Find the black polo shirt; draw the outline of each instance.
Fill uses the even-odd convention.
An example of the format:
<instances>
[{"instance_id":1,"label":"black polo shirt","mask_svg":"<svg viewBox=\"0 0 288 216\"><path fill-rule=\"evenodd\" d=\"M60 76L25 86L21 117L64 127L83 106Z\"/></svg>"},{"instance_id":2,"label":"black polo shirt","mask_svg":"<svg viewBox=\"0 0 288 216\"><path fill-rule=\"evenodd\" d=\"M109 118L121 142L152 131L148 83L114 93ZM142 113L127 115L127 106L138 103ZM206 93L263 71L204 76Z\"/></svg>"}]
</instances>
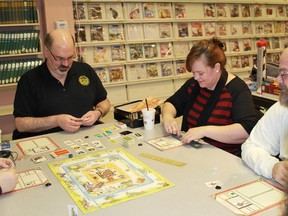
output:
<instances>
[{"instance_id":1,"label":"black polo shirt","mask_svg":"<svg viewBox=\"0 0 288 216\"><path fill-rule=\"evenodd\" d=\"M90 110L92 110L95 105L106 99L107 93L95 71L88 64L79 62L74 62L69 70L65 81L64 86L55 78L51 74L48 69L45 61L44 63L22 75L18 83L14 103L14 111L13 113L15 117L45 117L60 114L69 114L75 117L81 117ZM25 137L43 134L63 130L60 128L54 128L49 130L38 133L21 133L15 130L13 134L13 139L17 139Z\"/></svg>"}]
</instances>

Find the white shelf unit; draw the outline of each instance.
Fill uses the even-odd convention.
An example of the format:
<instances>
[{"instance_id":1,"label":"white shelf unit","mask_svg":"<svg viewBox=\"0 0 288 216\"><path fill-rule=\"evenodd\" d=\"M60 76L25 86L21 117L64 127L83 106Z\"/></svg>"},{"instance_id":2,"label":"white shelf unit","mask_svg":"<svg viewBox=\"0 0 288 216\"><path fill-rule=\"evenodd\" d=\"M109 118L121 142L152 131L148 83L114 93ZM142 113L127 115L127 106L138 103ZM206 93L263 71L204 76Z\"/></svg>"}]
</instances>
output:
<instances>
[{"instance_id":1,"label":"white shelf unit","mask_svg":"<svg viewBox=\"0 0 288 216\"><path fill-rule=\"evenodd\" d=\"M287 1L282 0L278 1L250 1L246 0L242 1L220 0L214 2L186 0L159 1L117 0L99 1L93 0L87 1L73 0L73 5L78 54L95 69L101 78L113 104L126 102L144 98L150 96L166 98L175 92L191 75L185 71L185 62L186 56L193 45L196 41L217 36L226 44L227 70L243 78L248 76L256 60L257 50L256 42L263 38L268 42L267 51L267 60L277 63L280 54L284 48L288 46L288 8ZM113 10L117 11L113 16Z\"/></svg>"}]
</instances>

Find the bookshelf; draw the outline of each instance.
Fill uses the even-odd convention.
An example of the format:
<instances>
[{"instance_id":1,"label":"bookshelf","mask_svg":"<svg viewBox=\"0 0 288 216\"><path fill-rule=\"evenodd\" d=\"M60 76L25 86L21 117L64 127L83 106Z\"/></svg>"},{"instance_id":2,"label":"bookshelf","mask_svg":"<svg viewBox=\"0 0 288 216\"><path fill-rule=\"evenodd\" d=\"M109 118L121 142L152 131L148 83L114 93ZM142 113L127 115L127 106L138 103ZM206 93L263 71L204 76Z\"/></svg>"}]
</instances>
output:
<instances>
[{"instance_id":1,"label":"bookshelf","mask_svg":"<svg viewBox=\"0 0 288 216\"><path fill-rule=\"evenodd\" d=\"M144 1L132 0L110 0L106 1L92 0L88 1L72 0L75 25L75 30L78 58L90 64L98 74L105 86L113 103L121 103L151 96L166 98L175 92L191 74L185 70L185 58L193 45L196 41L217 36L226 44L227 70L243 78L248 76L252 67L256 63L257 51L256 42L263 38L268 42L267 51L267 60L278 64L280 54L284 48L288 46L288 6L286 0L274 1L252 1L247 0L243 1L219 0L215 3L204 1L183 0L179 1L174 0L170 1L161 0L155 1L148 0Z\"/></svg>"},{"instance_id":2,"label":"bookshelf","mask_svg":"<svg viewBox=\"0 0 288 216\"><path fill-rule=\"evenodd\" d=\"M0 125L2 130L2 134L9 137L14 128L13 111L13 104L17 83L21 75L28 70L42 63L41 55L40 30L40 25L38 11L36 5L36 1L32 0L20 1L7 1L0 0L0 99Z\"/></svg>"}]
</instances>

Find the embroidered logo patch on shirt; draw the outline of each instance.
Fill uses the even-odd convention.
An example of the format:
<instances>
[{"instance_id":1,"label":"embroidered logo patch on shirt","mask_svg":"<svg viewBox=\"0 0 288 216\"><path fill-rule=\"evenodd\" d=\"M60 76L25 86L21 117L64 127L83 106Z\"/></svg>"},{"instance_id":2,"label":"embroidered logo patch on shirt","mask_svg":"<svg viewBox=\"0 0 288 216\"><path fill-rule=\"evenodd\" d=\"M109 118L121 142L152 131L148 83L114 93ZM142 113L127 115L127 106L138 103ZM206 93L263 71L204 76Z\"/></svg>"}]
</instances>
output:
<instances>
[{"instance_id":1,"label":"embroidered logo patch on shirt","mask_svg":"<svg viewBox=\"0 0 288 216\"><path fill-rule=\"evenodd\" d=\"M89 78L83 75L79 77L79 83L83 86L88 86L90 82Z\"/></svg>"}]
</instances>

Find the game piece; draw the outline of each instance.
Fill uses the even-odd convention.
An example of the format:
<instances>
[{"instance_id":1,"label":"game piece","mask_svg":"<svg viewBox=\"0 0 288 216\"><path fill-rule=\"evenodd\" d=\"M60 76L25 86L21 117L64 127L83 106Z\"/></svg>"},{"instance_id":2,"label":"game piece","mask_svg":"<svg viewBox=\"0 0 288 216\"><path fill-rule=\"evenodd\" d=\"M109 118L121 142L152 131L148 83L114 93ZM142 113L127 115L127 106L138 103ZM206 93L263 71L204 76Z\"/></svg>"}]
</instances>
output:
<instances>
[{"instance_id":1,"label":"game piece","mask_svg":"<svg viewBox=\"0 0 288 216\"><path fill-rule=\"evenodd\" d=\"M88 136L83 137L86 139L90 137Z\"/></svg>"},{"instance_id":2,"label":"game piece","mask_svg":"<svg viewBox=\"0 0 288 216\"><path fill-rule=\"evenodd\" d=\"M87 152L83 151L85 150L80 149L76 150L76 153L79 155L85 154Z\"/></svg>"},{"instance_id":3,"label":"game piece","mask_svg":"<svg viewBox=\"0 0 288 216\"><path fill-rule=\"evenodd\" d=\"M2 142L0 147L0 151L1 149L4 150L10 148L10 144L9 140L5 140L3 141Z\"/></svg>"},{"instance_id":4,"label":"game piece","mask_svg":"<svg viewBox=\"0 0 288 216\"><path fill-rule=\"evenodd\" d=\"M129 131L128 130L120 132L120 134L124 136L132 133L132 131Z\"/></svg>"},{"instance_id":5,"label":"game piece","mask_svg":"<svg viewBox=\"0 0 288 216\"><path fill-rule=\"evenodd\" d=\"M140 143L139 142L138 146L142 146L144 144Z\"/></svg>"},{"instance_id":6,"label":"game piece","mask_svg":"<svg viewBox=\"0 0 288 216\"><path fill-rule=\"evenodd\" d=\"M202 147L203 145L203 144L196 141L191 141L188 145L196 149L198 149Z\"/></svg>"},{"instance_id":7,"label":"game piece","mask_svg":"<svg viewBox=\"0 0 288 216\"><path fill-rule=\"evenodd\" d=\"M69 158L73 158L73 154L70 153L68 156Z\"/></svg>"},{"instance_id":8,"label":"game piece","mask_svg":"<svg viewBox=\"0 0 288 216\"><path fill-rule=\"evenodd\" d=\"M62 150L58 150L50 153L53 158L54 158L64 155L72 153L68 150L66 149L65 149L60 149Z\"/></svg>"},{"instance_id":9,"label":"game piece","mask_svg":"<svg viewBox=\"0 0 288 216\"><path fill-rule=\"evenodd\" d=\"M127 125L125 123L121 122L116 122L115 125L120 128L123 129L127 128Z\"/></svg>"},{"instance_id":10,"label":"game piece","mask_svg":"<svg viewBox=\"0 0 288 216\"><path fill-rule=\"evenodd\" d=\"M40 163L47 160L45 157L46 156L37 156L31 159L35 164Z\"/></svg>"},{"instance_id":11,"label":"game piece","mask_svg":"<svg viewBox=\"0 0 288 216\"><path fill-rule=\"evenodd\" d=\"M135 144L135 140L132 138L128 136L124 136L123 139L123 146L127 147L127 148L131 147Z\"/></svg>"},{"instance_id":12,"label":"game piece","mask_svg":"<svg viewBox=\"0 0 288 216\"><path fill-rule=\"evenodd\" d=\"M175 134L172 134L171 136L176 139L180 141L182 140L182 136L186 133L184 131L180 131L180 134L179 135Z\"/></svg>"},{"instance_id":13,"label":"game piece","mask_svg":"<svg viewBox=\"0 0 288 216\"><path fill-rule=\"evenodd\" d=\"M136 139L141 140L139 139L143 139L143 135L142 135L139 133L133 133L133 135Z\"/></svg>"},{"instance_id":14,"label":"game piece","mask_svg":"<svg viewBox=\"0 0 288 216\"><path fill-rule=\"evenodd\" d=\"M53 185L49 182L48 182L44 185L47 187Z\"/></svg>"},{"instance_id":15,"label":"game piece","mask_svg":"<svg viewBox=\"0 0 288 216\"><path fill-rule=\"evenodd\" d=\"M222 189L222 187L218 185L214 188L218 190Z\"/></svg>"}]
</instances>

